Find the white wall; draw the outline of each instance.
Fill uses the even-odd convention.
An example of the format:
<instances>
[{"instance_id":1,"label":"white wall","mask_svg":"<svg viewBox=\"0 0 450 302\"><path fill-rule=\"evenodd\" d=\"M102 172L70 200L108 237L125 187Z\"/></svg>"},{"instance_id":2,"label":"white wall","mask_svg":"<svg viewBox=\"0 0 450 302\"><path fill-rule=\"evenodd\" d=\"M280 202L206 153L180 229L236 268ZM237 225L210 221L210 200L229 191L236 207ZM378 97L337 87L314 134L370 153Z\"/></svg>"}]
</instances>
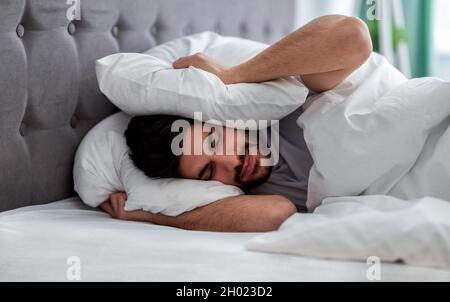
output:
<instances>
[{"instance_id":1,"label":"white wall","mask_svg":"<svg viewBox=\"0 0 450 302\"><path fill-rule=\"evenodd\" d=\"M434 24L434 60L433 64L434 70L433 74L442 78L450 82L450 20L448 14L450 11L450 0L436 0L434 4L435 13L435 17L433 18Z\"/></svg>"},{"instance_id":2,"label":"white wall","mask_svg":"<svg viewBox=\"0 0 450 302\"><path fill-rule=\"evenodd\" d=\"M312 20L322 15L330 14L334 14L355 15L356 6L356 2L360 0L296 0L296 27L299 27Z\"/></svg>"},{"instance_id":3,"label":"white wall","mask_svg":"<svg viewBox=\"0 0 450 302\"><path fill-rule=\"evenodd\" d=\"M434 34L436 51L444 53L448 53L450 56L450 21L448 15L450 11L450 0L437 0L434 5L435 9L435 18L433 18L435 31Z\"/></svg>"}]
</instances>

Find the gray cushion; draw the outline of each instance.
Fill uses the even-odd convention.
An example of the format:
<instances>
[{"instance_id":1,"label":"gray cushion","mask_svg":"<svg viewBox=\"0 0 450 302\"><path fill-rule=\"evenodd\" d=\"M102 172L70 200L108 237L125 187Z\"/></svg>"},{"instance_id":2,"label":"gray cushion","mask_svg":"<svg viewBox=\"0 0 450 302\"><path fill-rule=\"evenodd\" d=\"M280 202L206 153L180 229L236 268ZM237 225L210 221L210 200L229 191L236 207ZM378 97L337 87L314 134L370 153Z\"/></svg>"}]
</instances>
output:
<instances>
[{"instance_id":1,"label":"gray cushion","mask_svg":"<svg viewBox=\"0 0 450 302\"><path fill-rule=\"evenodd\" d=\"M225 35L240 36L268 43L273 42L292 30L295 0L81 0L81 20L70 21L67 17L67 10L71 7L66 0L0 0L0 207L1 211L29 205L46 203L73 196L72 164L75 151L82 138L91 127L117 110L99 91L95 76L94 63L96 59L117 52L142 52L155 45L183 35L208 30L213 30Z\"/></svg>"}]
</instances>

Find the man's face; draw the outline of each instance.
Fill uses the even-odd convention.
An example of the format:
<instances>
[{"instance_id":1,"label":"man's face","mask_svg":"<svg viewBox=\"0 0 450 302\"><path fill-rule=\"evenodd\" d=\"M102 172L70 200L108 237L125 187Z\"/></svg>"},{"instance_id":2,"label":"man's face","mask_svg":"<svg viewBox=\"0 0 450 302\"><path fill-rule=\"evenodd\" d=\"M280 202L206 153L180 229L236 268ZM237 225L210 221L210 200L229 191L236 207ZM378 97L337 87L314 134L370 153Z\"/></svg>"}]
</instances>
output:
<instances>
[{"instance_id":1,"label":"man's face","mask_svg":"<svg viewBox=\"0 0 450 302\"><path fill-rule=\"evenodd\" d=\"M249 137L248 132L217 127L209 132L194 134L194 126L183 138L183 148L190 149L190 152L185 152L180 158L180 173L183 178L209 181L210 180L218 181L228 185L232 185L237 186L245 190L255 187L264 183L270 177L271 167L267 167L261 166L261 159L271 156L264 156L259 152L250 152L250 150L258 150L249 146L257 146L257 141L253 142L249 141ZM200 153L195 153L194 148L195 144L203 146ZM214 150L220 150L223 152L214 152ZM205 146L211 150L205 150ZM196 154L194 155L185 155L187 154Z\"/></svg>"}]
</instances>

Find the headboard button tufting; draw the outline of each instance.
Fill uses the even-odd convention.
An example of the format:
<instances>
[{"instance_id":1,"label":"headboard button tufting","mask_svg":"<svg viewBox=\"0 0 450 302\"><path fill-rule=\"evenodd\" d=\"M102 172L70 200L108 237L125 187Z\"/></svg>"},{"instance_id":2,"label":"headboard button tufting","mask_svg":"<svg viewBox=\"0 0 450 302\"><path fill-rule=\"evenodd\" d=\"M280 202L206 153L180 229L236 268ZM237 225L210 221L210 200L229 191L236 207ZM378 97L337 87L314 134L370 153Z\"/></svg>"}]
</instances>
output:
<instances>
[{"instance_id":1,"label":"headboard button tufting","mask_svg":"<svg viewBox=\"0 0 450 302\"><path fill-rule=\"evenodd\" d=\"M157 34L158 30L158 28L156 24L154 24L150 29L150 33L154 36Z\"/></svg>"},{"instance_id":2,"label":"headboard button tufting","mask_svg":"<svg viewBox=\"0 0 450 302\"><path fill-rule=\"evenodd\" d=\"M70 121L70 124L71 128L75 129L78 123L78 120L76 116L75 115L73 116L72 117Z\"/></svg>"},{"instance_id":3,"label":"headboard button tufting","mask_svg":"<svg viewBox=\"0 0 450 302\"><path fill-rule=\"evenodd\" d=\"M119 29L118 26L113 26L111 32L112 30L112 35L116 37L117 37L119 33Z\"/></svg>"},{"instance_id":4,"label":"headboard button tufting","mask_svg":"<svg viewBox=\"0 0 450 302\"><path fill-rule=\"evenodd\" d=\"M264 33L264 34L266 37L270 37L272 33L272 29L270 24L268 23L266 23L263 29Z\"/></svg>"},{"instance_id":5,"label":"headboard button tufting","mask_svg":"<svg viewBox=\"0 0 450 302\"><path fill-rule=\"evenodd\" d=\"M25 123L23 121L20 125L19 132L22 137L26 136L27 128Z\"/></svg>"},{"instance_id":6,"label":"headboard button tufting","mask_svg":"<svg viewBox=\"0 0 450 302\"><path fill-rule=\"evenodd\" d=\"M220 23L217 23L214 28L214 32L219 33L217 34L221 34L222 30L222 27Z\"/></svg>"},{"instance_id":7,"label":"headboard button tufting","mask_svg":"<svg viewBox=\"0 0 450 302\"><path fill-rule=\"evenodd\" d=\"M22 38L24 35L24 26L20 24L19 24L16 29L16 34L17 32L18 37Z\"/></svg>"},{"instance_id":8,"label":"headboard button tufting","mask_svg":"<svg viewBox=\"0 0 450 302\"><path fill-rule=\"evenodd\" d=\"M239 32L240 36L245 37L247 37L248 31L247 25L244 23L242 23L239 27Z\"/></svg>"},{"instance_id":9,"label":"headboard button tufting","mask_svg":"<svg viewBox=\"0 0 450 302\"><path fill-rule=\"evenodd\" d=\"M72 22L68 24L68 32L70 35L74 35L76 30L76 27L74 23Z\"/></svg>"}]
</instances>

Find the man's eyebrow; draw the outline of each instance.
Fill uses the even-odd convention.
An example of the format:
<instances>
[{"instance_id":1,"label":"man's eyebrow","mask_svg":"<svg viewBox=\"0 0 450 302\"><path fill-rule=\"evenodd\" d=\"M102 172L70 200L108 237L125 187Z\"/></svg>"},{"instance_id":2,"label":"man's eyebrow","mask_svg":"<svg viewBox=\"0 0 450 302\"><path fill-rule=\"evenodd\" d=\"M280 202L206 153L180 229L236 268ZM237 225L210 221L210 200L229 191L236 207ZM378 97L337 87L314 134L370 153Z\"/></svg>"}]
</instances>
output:
<instances>
[{"instance_id":1,"label":"man's eyebrow","mask_svg":"<svg viewBox=\"0 0 450 302\"><path fill-rule=\"evenodd\" d=\"M208 165L207 163L199 173L197 178L198 180L202 180L204 176L204 175L208 169L210 165L208 162Z\"/></svg>"}]
</instances>

